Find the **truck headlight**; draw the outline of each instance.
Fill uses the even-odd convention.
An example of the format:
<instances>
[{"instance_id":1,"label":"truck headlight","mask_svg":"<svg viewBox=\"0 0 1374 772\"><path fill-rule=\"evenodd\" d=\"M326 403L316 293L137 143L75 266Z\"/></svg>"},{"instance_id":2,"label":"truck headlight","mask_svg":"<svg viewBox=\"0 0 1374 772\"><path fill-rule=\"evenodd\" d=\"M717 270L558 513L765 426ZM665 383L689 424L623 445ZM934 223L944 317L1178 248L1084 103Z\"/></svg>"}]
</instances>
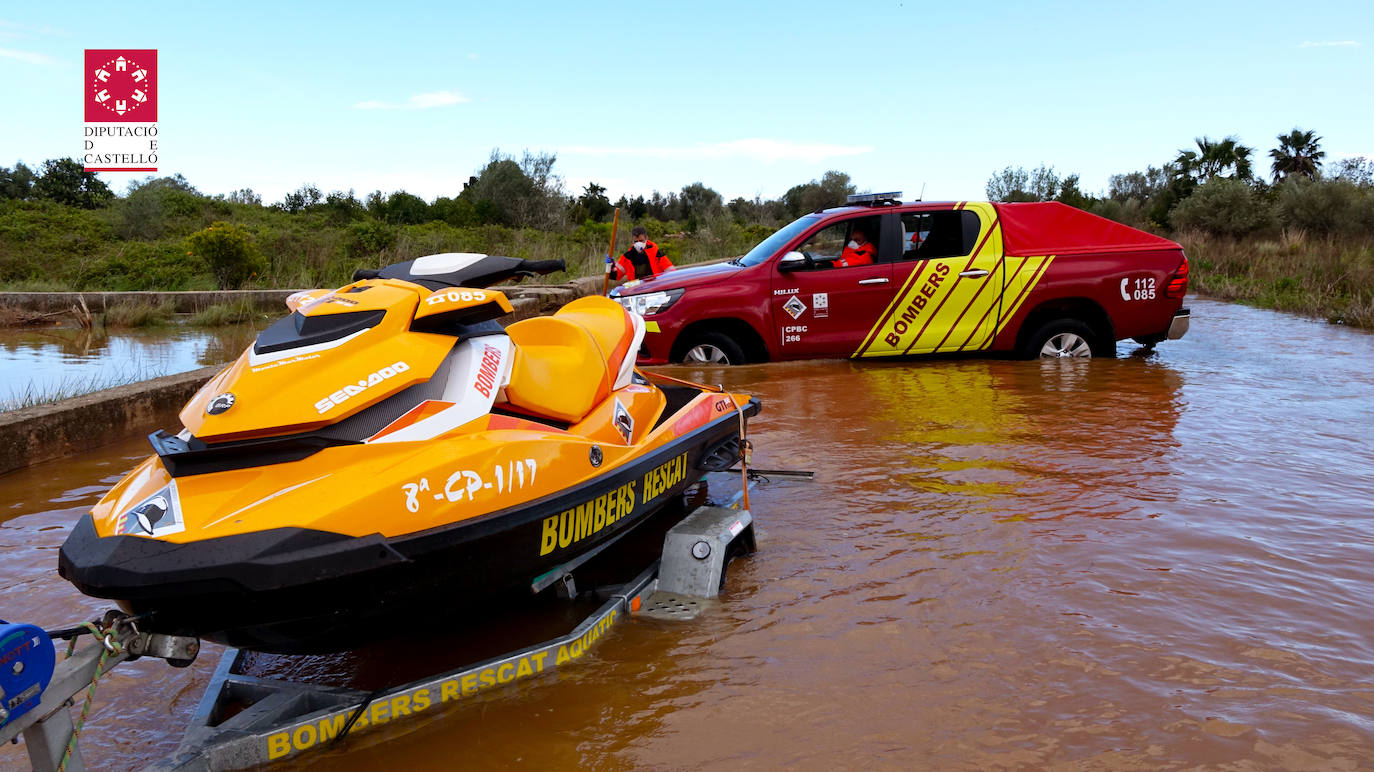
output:
<instances>
[{"instance_id":1,"label":"truck headlight","mask_svg":"<svg viewBox=\"0 0 1374 772\"><path fill-rule=\"evenodd\" d=\"M684 289L675 289L624 296L614 298L626 309L646 317L665 311L684 295Z\"/></svg>"}]
</instances>

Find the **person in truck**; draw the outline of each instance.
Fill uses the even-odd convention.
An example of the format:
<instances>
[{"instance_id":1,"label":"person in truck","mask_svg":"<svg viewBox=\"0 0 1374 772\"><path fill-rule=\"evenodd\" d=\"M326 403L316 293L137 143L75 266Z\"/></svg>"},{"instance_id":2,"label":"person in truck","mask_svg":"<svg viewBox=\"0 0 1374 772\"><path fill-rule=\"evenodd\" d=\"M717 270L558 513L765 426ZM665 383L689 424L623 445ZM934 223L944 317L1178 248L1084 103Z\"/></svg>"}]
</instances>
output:
<instances>
[{"instance_id":1,"label":"person in truck","mask_svg":"<svg viewBox=\"0 0 1374 772\"><path fill-rule=\"evenodd\" d=\"M616 260L616 279L623 280L643 279L674 270L674 266L657 244L647 239L647 230L641 226L636 226L632 231L632 246Z\"/></svg>"},{"instance_id":2,"label":"person in truck","mask_svg":"<svg viewBox=\"0 0 1374 772\"><path fill-rule=\"evenodd\" d=\"M873 264L876 251L874 245L868 241L866 234L862 229L855 227L852 232L850 239L843 250L840 258L836 263L837 267L847 267Z\"/></svg>"}]
</instances>

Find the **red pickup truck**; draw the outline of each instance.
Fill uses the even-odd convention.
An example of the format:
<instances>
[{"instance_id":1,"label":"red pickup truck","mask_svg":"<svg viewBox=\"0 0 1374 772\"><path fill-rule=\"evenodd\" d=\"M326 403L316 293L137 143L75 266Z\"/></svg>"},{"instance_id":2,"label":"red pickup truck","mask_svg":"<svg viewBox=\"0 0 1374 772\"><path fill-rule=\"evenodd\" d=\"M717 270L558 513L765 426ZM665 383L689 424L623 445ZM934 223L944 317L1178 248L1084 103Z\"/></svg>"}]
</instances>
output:
<instances>
[{"instance_id":1,"label":"red pickup truck","mask_svg":"<svg viewBox=\"0 0 1374 772\"><path fill-rule=\"evenodd\" d=\"M644 316L648 330L637 361L647 365L686 361L724 364L820 357L865 358L982 351L1028 357L1114 357L1116 341L1130 338L1147 345L1185 335L1190 312L1181 306L1187 289L1188 263L1180 244L1059 203L899 202L892 193L859 198L853 205L810 213L775 232L744 256L727 262L688 267L617 287L611 297ZM872 263L855 265L840 259L857 230L874 246Z\"/></svg>"}]
</instances>

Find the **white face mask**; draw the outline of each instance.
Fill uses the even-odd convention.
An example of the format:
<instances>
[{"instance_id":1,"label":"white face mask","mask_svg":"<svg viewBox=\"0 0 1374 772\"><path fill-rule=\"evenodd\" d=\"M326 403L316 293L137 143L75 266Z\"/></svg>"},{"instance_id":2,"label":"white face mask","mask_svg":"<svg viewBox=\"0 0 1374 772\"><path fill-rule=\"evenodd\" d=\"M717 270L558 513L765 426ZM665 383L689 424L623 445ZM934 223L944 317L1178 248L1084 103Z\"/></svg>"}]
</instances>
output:
<instances>
[{"instance_id":1,"label":"white face mask","mask_svg":"<svg viewBox=\"0 0 1374 772\"><path fill-rule=\"evenodd\" d=\"M646 247L646 241L637 241L633 243L633 247L638 251L643 252Z\"/></svg>"},{"instance_id":2,"label":"white face mask","mask_svg":"<svg viewBox=\"0 0 1374 772\"><path fill-rule=\"evenodd\" d=\"M858 242L854 240L850 240L848 243L848 248L856 250L859 249L860 246Z\"/></svg>"}]
</instances>

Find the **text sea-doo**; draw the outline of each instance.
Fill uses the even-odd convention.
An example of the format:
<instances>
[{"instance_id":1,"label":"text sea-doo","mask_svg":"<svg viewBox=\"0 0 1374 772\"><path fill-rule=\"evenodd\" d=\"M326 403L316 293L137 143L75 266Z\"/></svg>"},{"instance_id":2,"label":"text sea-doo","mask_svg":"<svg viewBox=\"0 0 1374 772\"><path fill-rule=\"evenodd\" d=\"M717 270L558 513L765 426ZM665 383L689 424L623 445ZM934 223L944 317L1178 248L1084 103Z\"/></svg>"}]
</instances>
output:
<instances>
[{"instance_id":1,"label":"text sea-doo","mask_svg":"<svg viewBox=\"0 0 1374 772\"><path fill-rule=\"evenodd\" d=\"M553 314L500 326L495 320L513 309L502 292L484 288L514 276L560 269L561 261L534 262L497 256L442 253L362 273L344 288L293 295L290 315L267 328L238 360L208 382L180 413L184 431L150 435L156 454L140 464L79 521L60 550L60 573L88 595L115 600L147 630L195 636L240 647L273 652L336 651L388 633L419 615L442 616L471 600L530 585L632 530L708 471L725 468L737 461L744 416L758 412L757 400L704 387L655 386L632 367L645 330L642 319L601 296L578 299Z\"/></svg>"}]
</instances>

